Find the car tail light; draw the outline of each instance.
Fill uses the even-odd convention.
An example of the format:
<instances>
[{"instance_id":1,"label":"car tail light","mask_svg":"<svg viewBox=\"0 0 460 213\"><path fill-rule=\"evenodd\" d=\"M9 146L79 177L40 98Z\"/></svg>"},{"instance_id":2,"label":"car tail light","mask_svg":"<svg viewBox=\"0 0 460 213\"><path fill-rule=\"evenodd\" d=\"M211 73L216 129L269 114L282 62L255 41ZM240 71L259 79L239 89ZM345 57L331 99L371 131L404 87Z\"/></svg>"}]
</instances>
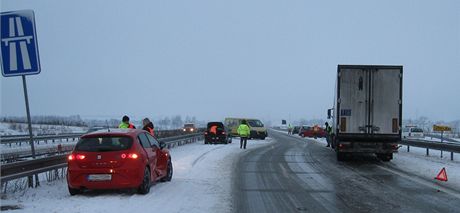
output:
<instances>
[{"instance_id":1,"label":"car tail light","mask_svg":"<svg viewBox=\"0 0 460 213\"><path fill-rule=\"evenodd\" d=\"M339 148L344 148L346 146L343 144L339 144Z\"/></svg>"},{"instance_id":2,"label":"car tail light","mask_svg":"<svg viewBox=\"0 0 460 213\"><path fill-rule=\"evenodd\" d=\"M127 154L123 153L122 155L121 153L121 158L124 159L128 158L133 159L137 159L139 157L138 154L134 153Z\"/></svg>"},{"instance_id":3,"label":"car tail light","mask_svg":"<svg viewBox=\"0 0 460 213\"><path fill-rule=\"evenodd\" d=\"M70 161L75 160L83 160L87 157L86 156L81 154L77 154L77 155L72 154L68 156L68 160Z\"/></svg>"},{"instance_id":4,"label":"car tail light","mask_svg":"<svg viewBox=\"0 0 460 213\"><path fill-rule=\"evenodd\" d=\"M203 133L206 135L209 133L207 132Z\"/></svg>"},{"instance_id":5,"label":"car tail light","mask_svg":"<svg viewBox=\"0 0 460 213\"><path fill-rule=\"evenodd\" d=\"M224 135L227 133L224 131L221 133Z\"/></svg>"}]
</instances>

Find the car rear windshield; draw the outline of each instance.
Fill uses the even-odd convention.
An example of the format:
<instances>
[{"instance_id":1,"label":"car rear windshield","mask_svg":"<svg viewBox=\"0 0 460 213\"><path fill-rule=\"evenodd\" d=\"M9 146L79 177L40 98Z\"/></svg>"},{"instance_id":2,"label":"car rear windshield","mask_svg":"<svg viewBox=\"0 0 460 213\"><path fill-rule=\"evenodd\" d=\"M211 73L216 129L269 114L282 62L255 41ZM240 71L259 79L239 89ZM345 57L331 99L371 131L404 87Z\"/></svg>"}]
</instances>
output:
<instances>
[{"instance_id":1,"label":"car rear windshield","mask_svg":"<svg viewBox=\"0 0 460 213\"><path fill-rule=\"evenodd\" d=\"M248 122L249 126L254 127L263 127L263 123L259 120L248 120Z\"/></svg>"},{"instance_id":2,"label":"car rear windshield","mask_svg":"<svg viewBox=\"0 0 460 213\"><path fill-rule=\"evenodd\" d=\"M108 136L106 137L93 137L81 138L77 144L75 148L76 151L97 152L119 151L126 150L130 148L131 148L133 142L131 138L129 137L112 137Z\"/></svg>"},{"instance_id":3,"label":"car rear windshield","mask_svg":"<svg viewBox=\"0 0 460 213\"><path fill-rule=\"evenodd\" d=\"M208 129L212 127L213 126L217 126L219 128L223 128L223 123L219 122L211 122L213 123L208 123L207 126Z\"/></svg>"},{"instance_id":4,"label":"car rear windshield","mask_svg":"<svg viewBox=\"0 0 460 213\"><path fill-rule=\"evenodd\" d=\"M415 132L422 132L424 131L420 128L412 128L412 130L410 131Z\"/></svg>"}]
</instances>

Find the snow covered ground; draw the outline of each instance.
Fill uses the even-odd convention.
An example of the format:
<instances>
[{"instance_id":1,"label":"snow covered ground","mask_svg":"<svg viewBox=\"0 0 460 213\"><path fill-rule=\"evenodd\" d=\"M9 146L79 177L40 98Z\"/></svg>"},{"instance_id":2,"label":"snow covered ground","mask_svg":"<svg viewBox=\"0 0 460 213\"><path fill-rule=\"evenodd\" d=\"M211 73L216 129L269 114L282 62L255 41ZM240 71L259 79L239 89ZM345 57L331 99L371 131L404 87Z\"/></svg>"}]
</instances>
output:
<instances>
[{"instance_id":1,"label":"snow covered ground","mask_svg":"<svg viewBox=\"0 0 460 213\"><path fill-rule=\"evenodd\" d=\"M74 196L68 195L66 180L60 180L48 183L42 183L42 187L7 195L1 200L2 205L19 205L22 209L13 212L29 212L33 213L44 212L79 212L83 213L94 212L190 212L232 212L231 178L235 160L243 153L260 146L268 145L274 141L270 137L265 140L249 140L247 150L240 150L239 145L239 139L235 138L231 144L225 145L204 145L203 141L171 149L173 159L174 175L171 182L161 183L152 186L150 193L146 195L131 194L123 191L114 191L98 193L91 193Z\"/></svg>"},{"instance_id":2,"label":"snow covered ground","mask_svg":"<svg viewBox=\"0 0 460 213\"><path fill-rule=\"evenodd\" d=\"M75 133L86 132L88 128L86 127L65 126L57 125L34 124L33 125L32 123L32 128L35 134L39 133L40 134L46 134L67 133ZM0 122L0 135L17 135L28 134L27 124L21 123L12 124L8 123ZM12 126L15 126L15 129L12 129Z\"/></svg>"}]
</instances>

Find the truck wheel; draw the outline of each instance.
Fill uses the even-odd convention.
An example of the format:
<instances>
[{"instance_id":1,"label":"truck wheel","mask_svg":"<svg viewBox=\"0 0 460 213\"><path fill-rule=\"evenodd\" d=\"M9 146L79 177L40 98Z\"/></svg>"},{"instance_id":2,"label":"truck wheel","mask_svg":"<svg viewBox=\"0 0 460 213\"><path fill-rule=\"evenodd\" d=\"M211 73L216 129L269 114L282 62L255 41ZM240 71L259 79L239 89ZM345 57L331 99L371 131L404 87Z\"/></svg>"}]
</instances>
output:
<instances>
[{"instance_id":1,"label":"truck wheel","mask_svg":"<svg viewBox=\"0 0 460 213\"><path fill-rule=\"evenodd\" d=\"M346 160L346 156L345 153L337 152L337 161L345 161Z\"/></svg>"},{"instance_id":2,"label":"truck wheel","mask_svg":"<svg viewBox=\"0 0 460 213\"><path fill-rule=\"evenodd\" d=\"M387 162L391 160L392 158L393 160L393 154L391 153L389 154L377 154L377 157L381 160L385 162Z\"/></svg>"}]
</instances>

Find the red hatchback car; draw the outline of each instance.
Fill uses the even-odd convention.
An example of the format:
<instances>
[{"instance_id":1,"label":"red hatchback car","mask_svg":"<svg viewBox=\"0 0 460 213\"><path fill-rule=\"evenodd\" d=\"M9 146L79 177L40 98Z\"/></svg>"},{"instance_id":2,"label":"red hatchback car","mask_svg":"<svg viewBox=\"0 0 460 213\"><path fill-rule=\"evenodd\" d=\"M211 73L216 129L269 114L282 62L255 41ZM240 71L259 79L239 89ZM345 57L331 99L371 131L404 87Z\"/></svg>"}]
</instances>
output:
<instances>
[{"instance_id":1,"label":"red hatchback car","mask_svg":"<svg viewBox=\"0 0 460 213\"><path fill-rule=\"evenodd\" d=\"M305 137L311 137L315 138L315 139L319 137L321 138L326 137L326 131L322 128L318 126L315 125L314 127L308 127L303 129L299 134L300 136Z\"/></svg>"},{"instance_id":2,"label":"red hatchback car","mask_svg":"<svg viewBox=\"0 0 460 213\"><path fill-rule=\"evenodd\" d=\"M144 194L149 193L151 184L157 181L170 181L172 178L173 170L170 153L165 147L165 144L160 142L144 130L128 129L110 129L110 131L103 130L83 135L76 145L73 151L68 157L67 183L70 195L74 195L82 192L86 189L123 189L130 188L137 189L137 193Z\"/></svg>"}]
</instances>

